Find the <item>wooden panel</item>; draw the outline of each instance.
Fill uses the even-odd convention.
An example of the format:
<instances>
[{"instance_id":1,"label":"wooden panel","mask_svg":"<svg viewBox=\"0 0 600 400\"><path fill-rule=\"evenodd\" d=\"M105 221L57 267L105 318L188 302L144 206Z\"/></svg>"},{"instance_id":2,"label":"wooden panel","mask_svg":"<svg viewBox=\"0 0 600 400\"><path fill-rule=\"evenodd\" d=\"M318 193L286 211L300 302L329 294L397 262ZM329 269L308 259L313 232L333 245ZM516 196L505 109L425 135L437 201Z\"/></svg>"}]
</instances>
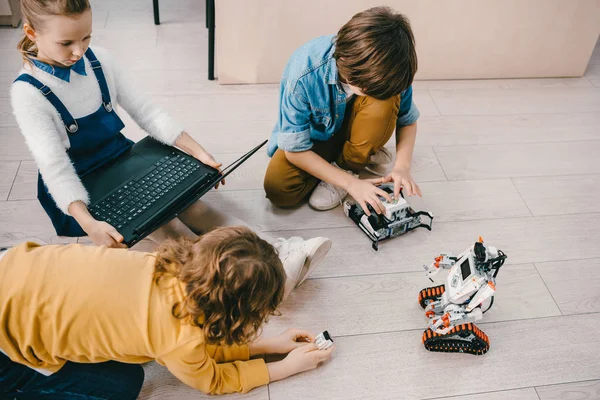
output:
<instances>
[{"instance_id":1,"label":"wooden panel","mask_svg":"<svg viewBox=\"0 0 600 400\"><path fill-rule=\"evenodd\" d=\"M600 203L598 199L600 196L600 174L592 174L590 175L580 175L526 178L514 178L513 181L519 192L529 208L534 215L555 215L594 212L600 212Z\"/></svg>"},{"instance_id":2,"label":"wooden panel","mask_svg":"<svg viewBox=\"0 0 600 400\"><path fill-rule=\"evenodd\" d=\"M77 238L69 238L57 236L49 218L37 200L29 200L27 201L12 201L0 202L0 246L12 246L27 241L32 241L43 244L54 243L75 243Z\"/></svg>"},{"instance_id":3,"label":"wooden panel","mask_svg":"<svg viewBox=\"0 0 600 400\"><path fill-rule=\"evenodd\" d=\"M496 180L465 181L457 182L426 182L419 184L423 193L423 197L414 196L407 199L414 210L427 210L434 213L436 221L448 221L530 216L531 214L510 180L509 179Z\"/></svg>"},{"instance_id":4,"label":"wooden panel","mask_svg":"<svg viewBox=\"0 0 600 400\"><path fill-rule=\"evenodd\" d=\"M444 90L485 89L500 89L504 90L513 89L539 89L552 88L556 89L573 88L589 88L593 86L587 78L563 78L545 79L487 79L481 80L477 79L467 80L418 80L413 83L413 89L418 90Z\"/></svg>"},{"instance_id":5,"label":"wooden panel","mask_svg":"<svg viewBox=\"0 0 600 400\"><path fill-rule=\"evenodd\" d=\"M565 142L591 140L597 140L600 135L600 113L557 113L555 114L525 114L516 116L496 115L474 116L449 116L423 117L419 119L418 124L417 144L421 146L465 146L495 144L522 143ZM455 148L458 154L463 154L459 148Z\"/></svg>"},{"instance_id":6,"label":"wooden panel","mask_svg":"<svg viewBox=\"0 0 600 400\"><path fill-rule=\"evenodd\" d=\"M20 163L18 161L12 162L8 162L0 161L0 201L4 201L7 200L14 182L17 172Z\"/></svg>"},{"instance_id":7,"label":"wooden panel","mask_svg":"<svg viewBox=\"0 0 600 400\"><path fill-rule=\"evenodd\" d=\"M0 127L0 139L2 144L0 147L0 160L7 161L11 161L32 160L33 158L26 144L24 138L21 134L19 128L15 127ZM0 126L1 124L1 117L0 115ZM4 100L0 99L0 103Z\"/></svg>"},{"instance_id":8,"label":"wooden panel","mask_svg":"<svg viewBox=\"0 0 600 400\"><path fill-rule=\"evenodd\" d=\"M37 188L38 170L35 161L22 161L17 173L10 195L9 200L35 200L37 197Z\"/></svg>"},{"instance_id":9,"label":"wooden panel","mask_svg":"<svg viewBox=\"0 0 600 400\"><path fill-rule=\"evenodd\" d=\"M535 388L540 400L572 400L570 399L585 400L600 399L600 380L590 380L592 381L580 382L576 382L557 385L537 387Z\"/></svg>"},{"instance_id":10,"label":"wooden panel","mask_svg":"<svg viewBox=\"0 0 600 400\"><path fill-rule=\"evenodd\" d=\"M589 259L587 260L561 261L542 263L536 263L539 272L563 314L568 314L600 312L600 259Z\"/></svg>"},{"instance_id":11,"label":"wooden panel","mask_svg":"<svg viewBox=\"0 0 600 400\"><path fill-rule=\"evenodd\" d=\"M537 113L596 112L600 111L600 92L592 88L563 88L549 89L529 89L511 90L493 89L444 91L436 90L430 91L432 97L442 115L504 115Z\"/></svg>"},{"instance_id":12,"label":"wooden panel","mask_svg":"<svg viewBox=\"0 0 600 400\"><path fill-rule=\"evenodd\" d=\"M520 389L476 394L461 396L443 397L435 398L435 400L504 400L508 399L513 400L540 400L534 388L527 388L525 389Z\"/></svg>"},{"instance_id":13,"label":"wooden panel","mask_svg":"<svg viewBox=\"0 0 600 400\"><path fill-rule=\"evenodd\" d=\"M421 330L335 338L336 348L331 361L315 370L270 384L271 400L307 399L316 397L331 399L380 399L413 398L430 398L496 391L547 384L594 379L600 376L600 348L597 344L596 321L588 316L569 316L487 324L479 325L493 340L492 348L485 356L478 356L463 354L430 353L423 349L421 342ZM424 378L431 376L432 371L452 371L452 373L435 373L435 379ZM494 379L482 379L483 372ZM361 320L357 318L354 323L361 324Z\"/></svg>"},{"instance_id":14,"label":"wooden panel","mask_svg":"<svg viewBox=\"0 0 600 400\"><path fill-rule=\"evenodd\" d=\"M587 142L551 143L516 144L510 145L453 146L435 147L434 149L449 180L479 179L488 178L564 175L579 174L600 173L600 158L596 157L600 150L600 141L591 141Z\"/></svg>"}]
</instances>

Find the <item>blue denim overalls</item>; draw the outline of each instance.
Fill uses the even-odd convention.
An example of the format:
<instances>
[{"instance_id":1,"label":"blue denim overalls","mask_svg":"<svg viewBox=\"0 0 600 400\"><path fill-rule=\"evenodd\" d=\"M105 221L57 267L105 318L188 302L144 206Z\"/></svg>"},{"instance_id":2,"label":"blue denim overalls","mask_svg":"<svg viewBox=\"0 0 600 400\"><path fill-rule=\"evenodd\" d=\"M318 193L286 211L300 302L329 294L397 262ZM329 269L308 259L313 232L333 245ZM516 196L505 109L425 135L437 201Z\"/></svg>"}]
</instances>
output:
<instances>
[{"instance_id":1,"label":"blue denim overalls","mask_svg":"<svg viewBox=\"0 0 600 400\"><path fill-rule=\"evenodd\" d=\"M125 137L121 131L125 126L114 110L106 80L100 63L89 47L85 54L91 65L100 87L102 98L102 104L98 110L92 114L75 120L64 105L52 91L37 79L28 74L21 74L15 81L23 81L29 83L38 89L56 109L65 125L71 147L66 151L74 165L77 174L80 178L86 174L106 164L122 154L132 146L133 142ZM63 213L57 206L38 172L38 199L51 220L57 234L61 236L85 236L86 234L74 218Z\"/></svg>"}]
</instances>

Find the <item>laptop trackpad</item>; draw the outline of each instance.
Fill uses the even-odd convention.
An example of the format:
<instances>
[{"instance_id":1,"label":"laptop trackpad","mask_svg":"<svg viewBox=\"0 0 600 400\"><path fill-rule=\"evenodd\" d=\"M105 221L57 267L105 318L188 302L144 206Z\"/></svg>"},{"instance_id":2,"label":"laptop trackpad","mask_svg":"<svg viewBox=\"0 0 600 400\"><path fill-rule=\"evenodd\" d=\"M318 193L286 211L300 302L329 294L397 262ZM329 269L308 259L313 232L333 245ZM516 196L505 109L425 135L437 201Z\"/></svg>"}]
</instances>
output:
<instances>
[{"instance_id":1,"label":"laptop trackpad","mask_svg":"<svg viewBox=\"0 0 600 400\"><path fill-rule=\"evenodd\" d=\"M124 156L120 157L113 162L103 167L84 176L82 181L89 194L91 203L93 203L103 198L113 190L142 172L149 167L152 163L146 159L133 152L129 152Z\"/></svg>"}]
</instances>

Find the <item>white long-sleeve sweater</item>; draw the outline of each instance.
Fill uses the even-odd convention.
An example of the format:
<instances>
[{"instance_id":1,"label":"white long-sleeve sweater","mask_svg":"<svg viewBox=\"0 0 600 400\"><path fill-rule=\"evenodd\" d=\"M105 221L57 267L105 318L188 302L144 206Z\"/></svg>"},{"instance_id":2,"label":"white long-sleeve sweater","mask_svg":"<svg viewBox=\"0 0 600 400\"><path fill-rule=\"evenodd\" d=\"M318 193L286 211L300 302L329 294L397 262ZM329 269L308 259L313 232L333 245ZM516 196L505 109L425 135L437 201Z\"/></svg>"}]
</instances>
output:
<instances>
[{"instance_id":1,"label":"white long-sleeve sweater","mask_svg":"<svg viewBox=\"0 0 600 400\"><path fill-rule=\"evenodd\" d=\"M89 196L77 174L71 161L66 152L70 145L66 129L58 112L39 90L28 83L19 81L12 84L11 97L13 112L21 131L38 167L49 192L58 206L65 214L69 215L68 209L71 202L80 201L89 204ZM93 51L100 62L106 78L112 102L115 110L118 105L127 112L136 123L150 135L163 143L172 145L184 129L164 111L152 103L150 99L137 89L125 72L120 68L105 49L93 47ZM29 73L52 90L76 120L97 111L102 103L100 87L89 62L85 57L86 77L71 71L70 82L66 82L36 67L32 69L27 66L19 73Z\"/></svg>"}]
</instances>

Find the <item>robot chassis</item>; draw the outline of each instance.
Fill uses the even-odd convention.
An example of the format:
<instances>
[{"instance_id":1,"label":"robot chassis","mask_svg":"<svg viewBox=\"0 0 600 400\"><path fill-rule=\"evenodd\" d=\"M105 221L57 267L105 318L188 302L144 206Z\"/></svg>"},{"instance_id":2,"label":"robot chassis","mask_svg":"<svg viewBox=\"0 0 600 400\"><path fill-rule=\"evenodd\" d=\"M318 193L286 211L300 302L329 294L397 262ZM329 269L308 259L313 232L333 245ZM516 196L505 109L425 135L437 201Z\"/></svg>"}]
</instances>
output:
<instances>
[{"instance_id":1,"label":"robot chassis","mask_svg":"<svg viewBox=\"0 0 600 400\"><path fill-rule=\"evenodd\" d=\"M492 307L496 290L495 279L507 256L502 251L490 246L486 245L480 237L478 242L456 257L449 254L440 254L430 266L424 266L428 278L433 282L432 278L442 269L450 269L445 284L424 289L419 292L418 301L421 307L425 309L425 314L429 321L429 327L423 332L422 341L428 351L468 353L478 355L484 354L488 351L490 344L488 336L472 323L483 318L483 314ZM482 306L487 300L491 300L488 307L482 312Z\"/></svg>"},{"instance_id":2,"label":"robot chassis","mask_svg":"<svg viewBox=\"0 0 600 400\"><path fill-rule=\"evenodd\" d=\"M377 251L379 247L379 242L393 237L398 236L415 229L421 227L431 231L433 216L430 212L415 212L404 198L402 191L400 191L401 197L390 202L379 196L380 199L385 209L385 213L377 214L369 204L368 207L371 215L367 216L360 205L353 200L346 200L344 203L344 212L367 236L372 242L372 248ZM393 196L394 189L393 184L386 183L378 186L381 189ZM425 216L430 219L429 224L422 223L420 216Z\"/></svg>"}]
</instances>

